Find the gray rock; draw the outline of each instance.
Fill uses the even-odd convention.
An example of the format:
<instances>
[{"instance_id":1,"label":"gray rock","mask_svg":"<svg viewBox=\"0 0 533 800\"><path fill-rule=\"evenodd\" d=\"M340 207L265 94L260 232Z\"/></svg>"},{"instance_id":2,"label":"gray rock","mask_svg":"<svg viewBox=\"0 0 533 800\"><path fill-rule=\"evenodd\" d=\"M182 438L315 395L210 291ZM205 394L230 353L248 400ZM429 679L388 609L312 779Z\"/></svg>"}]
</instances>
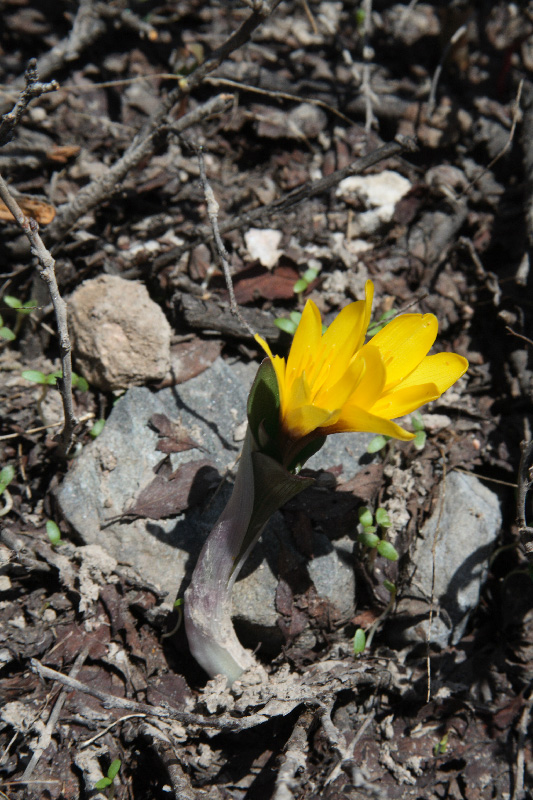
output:
<instances>
[{"instance_id":1,"label":"gray rock","mask_svg":"<svg viewBox=\"0 0 533 800\"><path fill-rule=\"evenodd\" d=\"M446 479L444 507L441 513L439 504L417 538L411 557L412 580L399 604L388 632L390 641L398 645L426 642L433 577L433 560L435 565L434 576L434 608L429 640L442 648L457 643L463 635L470 615L478 603L482 584L486 577L489 559L500 529L501 515L498 497L475 477L452 471Z\"/></svg>"},{"instance_id":2,"label":"gray rock","mask_svg":"<svg viewBox=\"0 0 533 800\"><path fill-rule=\"evenodd\" d=\"M204 541L231 494L231 481L227 481L211 502L191 509L174 519L157 521L143 520L106 522L132 505L140 490L154 478L153 470L164 455L156 450L157 435L147 423L154 413L163 413L173 420L179 420L191 438L204 449L170 455L173 468L190 461L209 457L223 476L233 467L240 451L240 442L234 442L233 433L246 421L246 400L256 369L254 365L228 364L220 358L204 373L175 388L152 392L145 388L131 388L114 408L100 436L86 448L74 463L57 492L57 498L62 514L85 544L101 544L119 561L131 564L150 582L169 592L171 599L184 591ZM274 515L244 568L233 592L236 621L256 640L274 644L279 638L275 597L281 545L291 548L290 537L280 513ZM351 541L331 542L324 534L316 534L315 558L309 563L309 573L320 595L329 599L344 618L354 613L355 583L351 562ZM343 478L350 479L360 467L359 459L366 453L367 436L344 434L329 439L325 447L308 463L316 469L344 464Z\"/></svg>"}]
</instances>

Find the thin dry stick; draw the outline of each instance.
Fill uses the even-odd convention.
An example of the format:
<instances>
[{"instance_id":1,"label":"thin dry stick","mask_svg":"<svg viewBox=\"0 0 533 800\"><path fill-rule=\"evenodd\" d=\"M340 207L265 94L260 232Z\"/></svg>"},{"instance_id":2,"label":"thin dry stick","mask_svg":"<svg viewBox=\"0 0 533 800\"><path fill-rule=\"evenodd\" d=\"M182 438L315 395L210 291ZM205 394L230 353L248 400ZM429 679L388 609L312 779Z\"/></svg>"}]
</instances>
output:
<instances>
[{"instance_id":1,"label":"thin dry stick","mask_svg":"<svg viewBox=\"0 0 533 800\"><path fill-rule=\"evenodd\" d=\"M144 714L149 717L165 719L174 719L182 722L211 728L224 729L240 728L238 720L207 718L189 712L176 710L166 706L154 706L107 694L80 681L43 665L36 659L30 659L31 669L41 677L56 681L66 686L70 689L88 694L100 700L104 708L121 708L137 714Z\"/></svg>"},{"instance_id":2,"label":"thin dry stick","mask_svg":"<svg viewBox=\"0 0 533 800\"><path fill-rule=\"evenodd\" d=\"M435 108L436 102L436 96L437 88L443 68L445 62L451 49L460 39L467 30L467 25L465 24L457 29L449 41L445 48L440 61L435 71L431 85L427 109L427 118L431 117Z\"/></svg>"},{"instance_id":3,"label":"thin dry stick","mask_svg":"<svg viewBox=\"0 0 533 800\"><path fill-rule=\"evenodd\" d=\"M518 473L517 514L517 518L520 538L526 554L529 560L533 560L533 527L527 525L526 516L526 506L527 496L529 491L533 485L533 478L531 474L531 463L533 455L533 443L527 421L526 419L524 423L525 432L524 439L521 443L521 455Z\"/></svg>"},{"instance_id":4,"label":"thin dry stick","mask_svg":"<svg viewBox=\"0 0 533 800\"><path fill-rule=\"evenodd\" d=\"M372 0L363 0L362 7L364 13L363 34L363 48L362 52L364 64L362 76L361 91L365 100L365 130L367 134L371 131L372 127L377 120L373 112L373 103L377 100L376 96L371 87L371 71L372 61L375 55L374 50L370 44L370 38L372 30Z\"/></svg>"},{"instance_id":5,"label":"thin dry stick","mask_svg":"<svg viewBox=\"0 0 533 800\"><path fill-rule=\"evenodd\" d=\"M305 710L298 720L285 747L285 752L282 758L275 784L275 790L272 800L293 800L293 789L297 786L296 776L305 770L308 748L308 733L314 716L309 710Z\"/></svg>"},{"instance_id":6,"label":"thin dry stick","mask_svg":"<svg viewBox=\"0 0 533 800\"><path fill-rule=\"evenodd\" d=\"M0 121L0 148L11 140L15 128L19 122L27 107L32 100L44 94L59 89L59 84L55 81L44 83L40 82L36 66L37 62L36 59L31 59L28 63L24 78L25 86L11 111L3 115Z\"/></svg>"},{"instance_id":7,"label":"thin dry stick","mask_svg":"<svg viewBox=\"0 0 533 800\"><path fill-rule=\"evenodd\" d=\"M77 420L74 413L72 395L72 379L71 346L68 331L66 305L60 295L55 274L55 261L40 237L38 223L33 219L25 216L18 204L12 196L6 183L0 174L0 197L3 201L29 240L31 254L37 258L40 277L47 285L54 309L59 336L60 354L62 366L62 377L56 379L62 399L65 419L61 439L61 454L66 455L72 446L74 429L77 424Z\"/></svg>"},{"instance_id":8,"label":"thin dry stick","mask_svg":"<svg viewBox=\"0 0 533 800\"><path fill-rule=\"evenodd\" d=\"M34 749L32 757L22 777L23 782L29 780L43 753L51 743L52 734L59 719L60 713L67 698L68 692L66 689L62 689L51 713L45 728L40 735L37 744ZM81 669L88 655L89 649L87 646L78 655L70 672L70 677L75 678Z\"/></svg>"},{"instance_id":9,"label":"thin dry stick","mask_svg":"<svg viewBox=\"0 0 533 800\"><path fill-rule=\"evenodd\" d=\"M440 525L444 510L446 491L446 462L444 450L441 450L443 475L442 480L442 486L439 513L436 524L432 548L432 572L431 585L430 608L426 638L426 644L427 650L426 654L427 676L427 695L426 699L429 703L431 696L431 673L430 650L431 633L434 610L435 595L436 557L436 550L440 533Z\"/></svg>"},{"instance_id":10,"label":"thin dry stick","mask_svg":"<svg viewBox=\"0 0 533 800\"><path fill-rule=\"evenodd\" d=\"M526 701L520 717L518 728L518 736L516 764L514 782L514 788L511 800L523 800L524 782L525 760L524 752L526 739L533 706L533 692L529 697Z\"/></svg>"},{"instance_id":11,"label":"thin dry stick","mask_svg":"<svg viewBox=\"0 0 533 800\"><path fill-rule=\"evenodd\" d=\"M241 313L236 300L231 275L231 270L228 259L229 255L226 251L220 235L218 223L218 216L219 206L216 200L212 189L207 180L205 168L205 162L201 148L198 152L198 156L200 171L200 178L206 201L207 207L207 212L211 225L214 239L216 247L223 269L230 300L230 308L232 313L239 321L244 328L250 333L252 337L255 337L255 332L244 318Z\"/></svg>"}]
</instances>

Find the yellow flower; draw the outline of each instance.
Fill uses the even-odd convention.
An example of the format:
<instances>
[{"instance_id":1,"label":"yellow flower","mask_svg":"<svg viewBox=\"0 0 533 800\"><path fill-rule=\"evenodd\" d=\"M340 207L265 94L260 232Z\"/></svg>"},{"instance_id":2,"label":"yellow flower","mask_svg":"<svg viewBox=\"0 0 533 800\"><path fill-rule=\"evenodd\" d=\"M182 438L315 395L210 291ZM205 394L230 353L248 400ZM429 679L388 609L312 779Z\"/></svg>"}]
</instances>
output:
<instances>
[{"instance_id":1,"label":"yellow flower","mask_svg":"<svg viewBox=\"0 0 533 800\"><path fill-rule=\"evenodd\" d=\"M407 415L427 402L437 399L466 371L469 362L460 355L445 352L426 356L437 336L438 322L433 314L405 314L393 319L365 345L364 340L369 323L373 296L373 283L367 280L365 299L350 304L342 310L324 334L319 310L311 300L307 301L287 359L272 355L270 348L264 340L256 336L258 342L267 353L274 367L280 395L280 419L281 435L292 440L312 439L332 433L352 431L379 433L402 440L410 440L415 436L390 420Z\"/></svg>"}]
</instances>

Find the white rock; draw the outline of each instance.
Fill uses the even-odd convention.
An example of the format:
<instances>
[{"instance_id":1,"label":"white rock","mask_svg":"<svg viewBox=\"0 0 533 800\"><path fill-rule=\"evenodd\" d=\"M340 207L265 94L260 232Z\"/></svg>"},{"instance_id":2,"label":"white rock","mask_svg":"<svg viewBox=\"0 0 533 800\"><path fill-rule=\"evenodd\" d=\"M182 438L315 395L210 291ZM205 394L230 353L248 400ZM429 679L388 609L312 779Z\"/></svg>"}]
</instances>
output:
<instances>
[{"instance_id":1,"label":"white rock","mask_svg":"<svg viewBox=\"0 0 533 800\"><path fill-rule=\"evenodd\" d=\"M268 269L272 269L277 263L280 257L283 253L278 248L282 238L282 232L274 229L249 229L244 236L246 246L249 254L252 260L258 260L262 266Z\"/></svg>"},{"instance_id":2,"label":"white rock","mask_svg":"<svg viewBox=\"0 0 533 800\"><path fill-rule=\"evenodd\" d=\"M385 206L394 206L411 188L410 181L398 173L389 170L385 170L378 174L359 176L351 176L340 182L336 192L337 196L346 199L356 196L362 200L368 208L379 208Z\"/></svg>"}]
</instances>

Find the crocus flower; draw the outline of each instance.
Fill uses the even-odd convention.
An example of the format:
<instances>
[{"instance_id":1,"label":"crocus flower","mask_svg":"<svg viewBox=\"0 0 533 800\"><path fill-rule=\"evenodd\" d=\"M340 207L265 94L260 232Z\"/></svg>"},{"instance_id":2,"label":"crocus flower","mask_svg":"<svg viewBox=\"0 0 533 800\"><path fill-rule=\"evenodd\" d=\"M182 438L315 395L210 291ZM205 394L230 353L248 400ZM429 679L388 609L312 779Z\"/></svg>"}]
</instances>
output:
<instances>
[{"instance_id":1,"label":"crocus flower","mask_svg":"<svg viewBox=\"0 0 533 800\"><path fill-rule=\"evenodd\" d=\"M367 281L365 300L352 303L342 310L324 334L319 311L311 300L306 305L287 360L272 354L266 342L256 337L268 356L260 366L248 399L248 429L231 498L204 545L185 596L184 617L191 653L210 675L223 673L231 683L254 662L253 655L238 642L231 620L231 591L240 569L271 515L287 501L308 486L311 481L297 474L306 460L320 449L328 434L346 431L380 433L405 441L415 436L392 421L437 398L464 373L468 365L466 359L453 353L427 354L435 340L438 324L434 315L406 314L392 320L368 342L364 343L372 306L373 284Z\"/></svg>"},{"instance_id":2,"label":"crocus flower","mask_svg":"<svg viewBox=\"0 0 533 800\"><path fill-rule=\"evenodd\" d=\"M279 429L277 433L280 454L286 467L290 467L296 453L312 440L337 432L372 432L407 441L415 436L391 420L410 413L426 403L436 399L463 375L468 366L467 360L459 355L445 352L427 356L437 336L438 322L433 314L404 314L394 319L364 345L365 335L369 324L373 295L373 283L367 280L365 299L346 305L323 335L320 312L311 299L306 304L287 359L272 355L268 344L259 337L255 337L268 355L274 368L279 392Z\"/></svg>"}]
</instances>

